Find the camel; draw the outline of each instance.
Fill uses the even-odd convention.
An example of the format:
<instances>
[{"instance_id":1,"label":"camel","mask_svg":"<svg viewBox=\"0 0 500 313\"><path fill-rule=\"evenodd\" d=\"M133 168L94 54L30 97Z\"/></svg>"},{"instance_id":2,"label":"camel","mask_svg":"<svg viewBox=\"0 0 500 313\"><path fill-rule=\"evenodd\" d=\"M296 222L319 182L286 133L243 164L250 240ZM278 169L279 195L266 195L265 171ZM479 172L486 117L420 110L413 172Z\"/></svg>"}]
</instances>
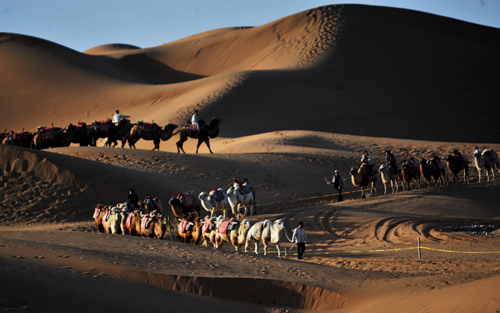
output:
<instances>
[{"instance_id":1,"label":"camel","mask_svg":"<svg viewBox=\"0 0 500 313\"><path fill-rule=\"evenodd\" d=\"M498 157L494 160L492 162L487 154L492 150L486 149L481 152L478 148L474 153L475 163L479 176L479 182L481 182L482 174L483 170L486 174L487 180L489 183L489 171L491 171L492 179L493 181L495 177L495 169L497 169L500 175L500 158Z\"/></svg>"},{"instance_id":2,"label":"camel","mask_svg":"<svg viewBox=\"0 0 500 313\"><path fill-rule=\"evenodd\" d=\"M202 246L208 247L208 243L211 242L214 247L215 245L215 239L218 226L221 222L225 220L222 216L215 217L211 217L205 216L205 221L202 227L202 231L201 234L203 242Z\"/></svg>"},{"instance_id":3,"label":"camel","mask_svg":"<svg viewBox=\"0 0 500 313\"><path fill-rule=\"evenodd\" d=\"M34 135L31 143L30 148L39 150L44 149L58 147L66 147L70 145L71 141L65 135L65 128L64 130L59 127L54 127L46 128L42 126L39 126L36 133Z\"/></svg>"},{"instance_id":4,"label":"camel","mask_svg":"<svg viewBox=\"0 0 500 313\"><path fill-rule=\"evenodd\" d=\"M29 148L31 147L31 143L34 135L30 132L25 132L23 129L23 131L16 133L12 131L6 135L4 139L2 140L2 144L7 145L11 145Z\"/></svg>"},{"instance_id":5,"label":"camel","mask_svg":"<svg viewBox=\"0 0 500 313\"><path fill-rule=\"evenodd\" d=\"M114 138L108 138L110 137L105 138L103 146L105 147L109 146L110 147L116 147L118 143L117 140L120 140L122 144L121 147L123 149L127 141L129 142L129 148L135 148L135 146L132 146L129 140L131 135L131 129L137 124L131 124L129 119L123 118L122 118L116 127L113 123L113 127L115 128L115 134Z\"/></svg>"},{"instance_id":6,"label":"camel","mask_svg":"<svg viewBox=\"0 0 500 313\"><path fill-rule=\"evenodd\" d=\"M143 211L139 209L135 209L130 213L128 214L124 227L128 230L126 231L129 235L140 236L141 234L141 220L143 213Z\"/></svg>"},{"instance_id":7,"label":"camel","mask_svg":"<svg viewBox=\"0 0 500 313\"><path fill-rule=\"evenodd\" d=\"M178 126L174 124L170 123L162 128L157 126L156 131L148 131L142 126L138 124L133 126L130 131L130 135L129 144L131 147L135 148L135 144L139 139L148 140L153 140L154 144L153 150L159 150L160 144L160 140L166 141L172 137L173 132Z\"/></svg>"},{"instance_id":8,"label":"camel","mask_svg":"<svg viewBox=\"0 0 500 313\"><path fill-rule=\"evenodd\" d=\"M163 212L163 208L160 200L156 197L157 198L149 198L144 200L143 203L143 207L147 212L151 212L155 210L159 212Z\"/></svg>"},{"instance_id":9,"label":"camel","mask_svg":"<svg viewBox=\"0 0 500 313\"><path fill-rule=\"evenodd\" d=\"M235 248L235 251L238 252L238 248L244 243L247 237L247 234L250 228L250 222L245 219L239 223L235 221L231 220L232 221L226 221L229 225L233 226L231 230L227 229L225 233L219 232L220 227L224 222L220 224L216 232L215 239L215 248L221 248L225 242L231 242Z\"/></svg>"},{"instance_id":10,"label":"camel","mask_svg":"<svg viewBox=\"0 0 500 313\"><path fill-rule=\"evenodd\" d=\"M402 167L402 172L403 180L406 184L407 188L407 190L411 190L410 184L411 180L415 178L416 184L416 189L420 189L420 177L421 175L419 167L413 161L411 165L407 162L404 162L404 163Z\"/></svg>"},{"instance_id":11,"label":"camel","mask_svg":"<svg viewBox=\"0 0 500 313\"><path fill-rule=\"evenodd\" d=\"M106 211L106 206L103 204L98 204L95 209L94 212L93 218L95 219L97 230L99 232L104 232L103 222L102 220Z\"/></svg>"},{"instance_id":12,"label":"camel","mask_svg":"<svg viewBox=\"0 0 500 313\"><path fill-rule=\"evenodd\" d=\"M444 167L439 168L438 164L434 161L428 161L424 158L420 160L420 172L427 182L429 188L432 180L434 178L435 186L448 184L448 181Z\"/></svg>"},{"instance_id":13,"label":"camel","mask_svg":"<svg viewBox=\"0 0 500 313\"><path fill-rule=\"evenodd\" d=\"M153 226L154 237L157 239L163 239L164 236L167 230L167 225L168 221L166 216L164 216L162 212L157 212L156 216L156 220Z\"/></svg>"},{"instance_id":14,"label":"camel","mask_svg":"<svg viewBox=\"0 0 500 313\"><path fill-rule=\"evenodd\" d=\"M143 237L148 237L152 238L155 236L154 232L156 220L157 213L156 211L152 211L152 212L144 214L143 212L141 215L141 229L140 236Z\"/></svg>"},{"instance_id":15,"label":"camel","mask_svg":"<svg viewBox=\"0 0 500 313\"><path fill-rule=\"evenodd\" d=\"M400 182L403 189L404 192L405 188L405 185L404 185L402 172L398 172L397 174L392 174L392 173L386 165L381 165L379 169L379 170L384 187L384 195L388 194L387 193L387 186L390 182L391 189L393 194L398 192L399 190L399 184Z\"/></svg>"},{"instance_id":16,"label":"camel","mask_svg":"<svg viewBox=\"0 0 500 313\"><path fill-rule=\"evenodd\" d=\"M176 197L172 196L169 202L173 213L175 217L179 218L185 215L190 215L196 213L198 218L200 216L200 212L201 206L199 199L192 195L192 191L189 191L183 194L180 194Z\"/></svg>"},{"instance_id":17,"label":"camel","mask_svg":"<svg viewBox=\"0 0 500 313\"><path fill-rule=\"evenodd\" d=\"M109 119L104 121L94 121L88 129L88 138L90 146L96 146L98 139L103 138L107 138L109 142L110 140L112 143L116 134L116 127L112 121Z\"/></svg>"},{"instance_id":18,"label":"camel","mask_svg":"<svg viewBox=\"0 0 500 313\"><path fill-rule=\"evenodd\" d=\"M226 217L227 197L221 187L216 191L211 191L210 193L202 192L199 194L198 198L200 201L202 206L206 211L211 212L210 217L214 216L215 211L221 209L223 212L224 219Z\"/></svg>"},{"instance_id":19,"label":"camel","mask_svg":"<svg viewBox=\"0 0 500 313\"><path fill-rule=\"evenodd\" d=\"M120 217L117 207L109 207L108 205L108 207L104 209L105 213L102 219L102 224L105 233L117 234L120 229L120 221L119 217Z\"/></svg>"},{"instance_id":20,"label":"camel","mask_svg":"<svg viewBox=\"0 0 500 313\"><path fill-rule=\"evenodd\" d=\"M235 183L234 185L227 190L227 195L228 201L232 211L232 214L239 218L240 216L240 211L239 206L241 205L245 208L244 216L247 216L248 206L250 210L250 216L252 216L255 212L254 199L253 194L248 188L246 193L241 194L245 190L240 188L239 184Z\"/></svg>"},{"instance_id":21,"label":"camel","mask_svg":"<svg viewBox=\"0 0 500 313\"><path fill-rule=\"evenodd\" d=\"M370 189L371 195L377 195L376 185L377 177L377 173L369 174L368 165L364 163L359 167L351 167L350 173L351 177L352 184L357 187L360 187L362 194L362 198L365 198L364 188L366 188L371 181L371 187Z\"/></svg>"},{"instance_id":22,"label":"camel","mask_svg":"<svg viewBox=\"0 0 500 313\"><path fill-rule=\"evenodd\" d=\"M220 119L213 117L211 121L207 124L202 120L200 120L199 125L202 131L191 131L189 126L182 127L179 131L174 134L180 133L180 138L177 144L178 154L181 150L184 154L185 152L183 149L183 144L188 138L197 138L198 142L196 152L197 154L201 143L205 142L210 152L213 153L210 147L210 138L216 138L219 133L219 125L221 121Z\"/></svg>"},{"instance_id":23,"label":"camel","mask_svg":"<svg viewBox=\"0 0 500 313\"><path fill-rule=\"evenodd\" d=\"M87 146L90 144L88 136L89 132L89 127L85 124L87 123L81 123L77 125L70 124L66 127L65 136L70 143L73 143L78 144L81 146Z\"/></svg>"},{"instance_id":24,"label":"camel","mask_svg":"<svg viewBox=\"0 0 500 313\"><path fill-rule=\"evenodd\" d=\"M462 170L464 173L464 184L469 183L468 164L468 160L461 155L449 155L444 159L447 163L448 169L450 172L452 176L452 184L459 181L458 180L458 175Z\"/></svg>"},{"instance_id":25,"label":"camel","mask_svg":"<svg viewBox=\"0 0 500 313\"><path fill-rule=\"evenodd\" d=\"M267 255L267 247L269 243L276 245L278 253L278 257L281 257L279 241L280 241L284 228L284 223L281 219L277 219L273 224L270 220L266 219L267 220L257 222L251 227L247 234L245 245L245 252L247 252L248 245L250 244L252 240L255 240L255 253L258 254L258 245L259 241L262 241L264 248L264 255Z\"/></svg>"},{"instance_id":26,"label":"camel","mask_svg":"<svg viewBox=\"0 0 500 313\"><path fill-rule=\"evenodd\" d=\"M196 245L198 244L201 238L201 230L202 226L199 217L197 217L194 221L192 218L188 217L187 219L183 219L183 221L186 221L186 227L184 232L183 233L181 228L182 224L183 223L179 223L177 229L177 237L179 242L183 241L185 243L190 243L191 239L193 239L193 244Z\"/></svg>"},{"instance_id":27,"label":"camel","mask_svg":"<svg viewBox=\"0 0 500 313\"><path fill-rule=\"evenodd\" d=\"M130 208L127 204L128 203L123 203L118 205L119 211L120 217L121 215L120 222L120 226L121 234L124 235L129 233L130 229L125 226L129 214L133 214L131 209Z\"/></svg>"}]
</instances>

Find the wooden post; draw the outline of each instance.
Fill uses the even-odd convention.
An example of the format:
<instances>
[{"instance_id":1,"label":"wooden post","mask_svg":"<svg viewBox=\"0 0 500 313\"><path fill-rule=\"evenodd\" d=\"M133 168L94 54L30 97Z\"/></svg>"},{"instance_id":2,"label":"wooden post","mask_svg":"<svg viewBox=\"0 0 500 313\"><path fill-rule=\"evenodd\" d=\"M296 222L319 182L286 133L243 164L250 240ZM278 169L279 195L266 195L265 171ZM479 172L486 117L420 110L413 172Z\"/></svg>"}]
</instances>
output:
<instances>
[{"instance_id":1,"label":"wooden post","mask_svg":"<svg viewBox=\"0 0 500 313\"><path fill-rule=\"evenodd\" d=\"M421 259L421 255L420 242L420 237L418 237L418 259Z\"/></svg>"}]
</instances>

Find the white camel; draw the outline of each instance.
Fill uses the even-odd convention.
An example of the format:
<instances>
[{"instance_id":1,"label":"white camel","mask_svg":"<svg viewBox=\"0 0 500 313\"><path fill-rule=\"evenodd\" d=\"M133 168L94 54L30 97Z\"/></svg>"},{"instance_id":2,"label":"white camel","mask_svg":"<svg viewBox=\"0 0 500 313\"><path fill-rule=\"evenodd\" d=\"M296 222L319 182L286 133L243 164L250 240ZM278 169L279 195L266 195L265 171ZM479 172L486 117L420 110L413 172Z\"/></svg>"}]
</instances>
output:
<instances>
[{"instance_id":1,"label":"white camel","mask_svg":"<svg viewBox=\"0 0 500 313\"><path fill-rule=\"evenodd\" d=\"M235 185L227 190L227 198L233 214L238 218L240 217L240 211L239 206L242 205L245 210L244 216L247 216L249 206L250 210L250 216L254 216L253 215L255 211L253 196L253 194L248 188L246 193L242 194L243 190L240 188L239 184L233 184Z\"/></svg>"},{"instance_id":2,"label":"white camel","mask_svg":"<svg viewBox=\"0 0 500 313\"><path fill-rule=\"evenodd\" d=\"M481 182L482 173L483 171L486 173L487 181L489 181L489 171L491 171L492 180L496 179L495 178L495 169L497 169L500 175L500 158L497 157L494 161L490 161L489 156L487 155L490 150L486 149L482 152L478 149L473 153L475 160L475 165L478 171L479 177L479 182Z\"/></svg>"},{"instance_id":3,"label":"white camel","mask_svg":"<svg viewBox=\"0 0 500 313\"><path fill-rule=\"evenodd\" d=\"M132 212L128 203L130 202L126 202L124 203L118 204L117 206L119 210L120 220L120 226L121 234L125 235L127 232L128 231L126 227L125 228L125 224L129 214Z\"/></svg>"},{"instance_id":4,"label":"white camel","mask_svg":"<svg viewBox=\"0 0 500 313\"><path fill-rule=\"evenodd\" d=\"M211 212L210 217L214 216L215 211L221 209L223 212L223 217L226 218L227 197L224 192L222 188L220 188L216 191L212 191L209 193L201 192L198 197L203 207L206 211ZM216 199L219 198L219 200Z\"/></svg>"},{"instance_id":5,"label":"white camel","mask_svg":"<svg viewBox=\"0 0 500 313\"><path fill-rule=\"evenodd\" d=\"M405 185L403 181L403 177L401 171L396 174L392 174L392 173L389 168L385 165L381 165L379 169L379 170L384 187L384 195L388 194L387 193L387 186L390 182L391 189L392 187L392 192L393 194L398 192L399 190L399 182L400 182L404 192L405 188Z\"/></svg>"},{"instance_id":6,"label":"white camel","mask_svg":"<svg viewBox=\"0 0 500 313\"><path fill-rule=\"evenodd\" d=\"M267 255L267 247L269 243L276 245L278 253L278 257L281 257L280 248L279 242L283 233L284 227L284 222L280 219L276 220L274 223L267 219L266 220L258 222L252 226L248 232L245 245L245 252L247 252L248 245L250 244L252 240L255 240L255 253L258 254L258 247L259 241L262 241L264 248L264 255Z\"/></svg>"},{"instance_id":7,"label":"white camel","mask_svg":"<svg viewBox=\"0 0 500 313\"><path fill-rule=\"evenodd\" d=\"M121 217L119 208L117 206L110 208L106 216L105 214L106 220L104 217L102 222L104 227L105 233L117 234L121 231L120 227Z\"/></svg>"},{"instance_id":8,"label":"white camel","mask_svg":"<svg viewBox=\"0 0 500 313\"><path fill-rule=\"evenodd\" d=\"M225 234L222 234L217 231L215 237L215 248L220 248L226 242L231 242L235 248L235 251L238 252L238 248L245 242L247 235L248 231L250 228L250 222L245 219L244 218L238 226L238 222L232 221L229 222L230 226L232 224L233 228L231 231L227 230ZM219 223L219 225L223 223Z\"/></svg>"}]
</instances>

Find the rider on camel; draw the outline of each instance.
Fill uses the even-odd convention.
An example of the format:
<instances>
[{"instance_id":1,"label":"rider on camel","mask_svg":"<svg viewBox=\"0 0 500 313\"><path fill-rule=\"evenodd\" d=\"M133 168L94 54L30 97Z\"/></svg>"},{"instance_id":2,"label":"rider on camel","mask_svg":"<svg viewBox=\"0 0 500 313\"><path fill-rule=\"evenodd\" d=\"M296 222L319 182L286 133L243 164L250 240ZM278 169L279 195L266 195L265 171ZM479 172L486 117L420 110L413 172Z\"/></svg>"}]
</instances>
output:
<instances>
[{"instance_id":1,"label":"rider on camel","mask_svg":"<svg viewBox=\"0 0 500 313\"><path fill-rule=\"evenodd\" d=\"M396 157L392 154L390 150L387 150L386 153L386 164L391 170L393 174L397 174L397 164Z\"/></svg>"},{"instance_id":2,"label":"rider on camel","mask_svg":"<svg viewBox=\"0 0 500 313\"><path fill-rule=\"evenodd\" d=\"M372 162L372 158L370 154L369 154L367 150L365 150L363 155L361 159L361 163L360 168L363 164L367 164L368 170L369 170L369 174L372 175L374 174L373 164Z\"/></svg>"}]
</instances>

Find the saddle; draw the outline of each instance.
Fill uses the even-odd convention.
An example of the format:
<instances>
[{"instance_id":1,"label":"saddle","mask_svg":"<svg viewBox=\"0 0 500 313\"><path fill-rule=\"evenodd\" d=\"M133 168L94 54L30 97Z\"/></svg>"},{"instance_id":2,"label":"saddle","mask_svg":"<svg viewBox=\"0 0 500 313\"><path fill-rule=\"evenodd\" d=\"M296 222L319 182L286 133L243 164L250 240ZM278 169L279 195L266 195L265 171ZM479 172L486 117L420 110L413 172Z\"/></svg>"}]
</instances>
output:
<instances>
[{"instance_id":1,"label":"saddle","mask_svg":"<svg viewBox=\"0 0 500 313\"><path fill-rule=\"evenodd\" d=\"M228 227L230 223L230 221L223 221L220 225L217 230L218 233L222 234L226 234L228 229Z\"/></svg>"},{"instance_id":2,"label":"saddle","mask_svg":"<svg viewBox=\"0 0 500 313\"><path fill-rule=\"evenodd\" d=\"M142 131L150 133L155 133L157 130L157 124L153 123L142 123L141 128Z\"/></svg>"},{"instance_id":3,"label":"saddle","mask_svg":"<svg viewBox=\"0 0 500 313\"><path fill-rule=\"evenodd\" d=\"M55 132L54 127L47 127L49 128L44 128L43 131L44 134L46 139L49 140L50 140L54 139L55 135Z\"/></svg>"},{"instance_id":4,"label":"saddle","mask_svg":"<svg viewBox=\"0 0 500 313\"><path fill-rule=\"evenodd\" d=\"M237 230L239 228L240 222L238 221L234 221L232 222L228 225L227 231L228 229L228 231Z\"/></svg>"},{"instance_id":5,"label":"saddle","mask_svg":"<svg viewBox=\"0 0 500 313\"><path fill-rule=\"evenodd\" d=\"M193 205L193 200L191 195L189 194L184 193L180 193L177 197L177 198L183 207L185 208L189 207Z\"/></svg>"},{"instance_id":6,"label":"saddle","mask_svg":"<svg viewBox=\"0 0 500 313\"><path fill-rule=\"evenodd\" d=\"M214 197L216 201L220 201L224 199L225 199L226 195L225 197L224 191L221 188L217 189L218 190L213 189L209 192L209 196Z\"/></svg>"},{"instance_id":7,"label":"saddle","mask_svg":"<svg viewBox=\"0 0 500 313\"><path fill-rule=\"evenodd\" d=\"M487 156L490 161L490 162L494 161L499 158L498 157L497 153L492 150L488 150L483 152Z\"/></svg>"},{"instance_id":8,"label":"saddle","mask_svg":"<svg viewBox=\"0 0 500 313\"><path fill-rule=\"evenodd\" d=\"M196 124L192 124L186 127L188 128L187 130L191 132L198 132L198 128Z\"/></svg>"},{"instance_id":9,"label":"saddle","mask_svg":"<svg viewBox=\"0 0 500 313\"><path fill-rule=\"evenodd\" d=\"M241 195L245 195L251 192L251 191L248 187L244 187L239 189L238 190Z\"/></svg>"},{"instance_id":10,"label":"saddle","mask_svg":"<svg viewBox=\"0 0 500 313\"><path fill-rule=\"evenodd\" d=\"M214 224L210 223L210 220L206 220L202 228L202 232L205 233L209 233L211 231L210 228L210 227Z\"/></svg>"},{"instance_id":11,"label":"saddle","mask_svg":"<svg viewBox=\"0 0 500 313\"><path fill-rule=\"evenodd\" d=\"M132 212L128 214L126 221L124 226L129 229L131 228L131 223L134 213Z\"/></svg>"},{"instance_id":12,"label":"saddle","mask_svg":"<svg viewBox=\"0 0 500 313\"><path fill-rule=\"evenodd\" d=\"M94 128L97 132L98 131L106 133L109 131L110 126L109 121L100 121L95 123Z\"/></svg>"},{"instance_id":13,"label":"saddle","mask_svg":"<svg viewBox=\"0 0 500 313\"><path fill-rule=\"evenodd\" d=\"M100 207L96 207L94 212L93 217L95 220L100 214L101 207L100 209Z\"/></svg>"},{"instance_id":14,"label":"saddle","mask_svg":"<svg viewBox=\"0 0 500 313\"><path fill-rule=\"evenodd\" d=\"M22 131L23 132L14 133L13 136L13 140L25 140L26 138L26 132Z\"/></svg>"},{"instance_id":15,"label":"saddle","mask_svg":"<svg viewBox=\"0 0 500 313\"><path fill-rule=\"evenodd\" d=\"M150 221L151 222L149 219L150 215L149 213L144 216L143 217L141 221L141 228L144 229L148 229L150 225Z\"/></svg>"}]
</instances>

